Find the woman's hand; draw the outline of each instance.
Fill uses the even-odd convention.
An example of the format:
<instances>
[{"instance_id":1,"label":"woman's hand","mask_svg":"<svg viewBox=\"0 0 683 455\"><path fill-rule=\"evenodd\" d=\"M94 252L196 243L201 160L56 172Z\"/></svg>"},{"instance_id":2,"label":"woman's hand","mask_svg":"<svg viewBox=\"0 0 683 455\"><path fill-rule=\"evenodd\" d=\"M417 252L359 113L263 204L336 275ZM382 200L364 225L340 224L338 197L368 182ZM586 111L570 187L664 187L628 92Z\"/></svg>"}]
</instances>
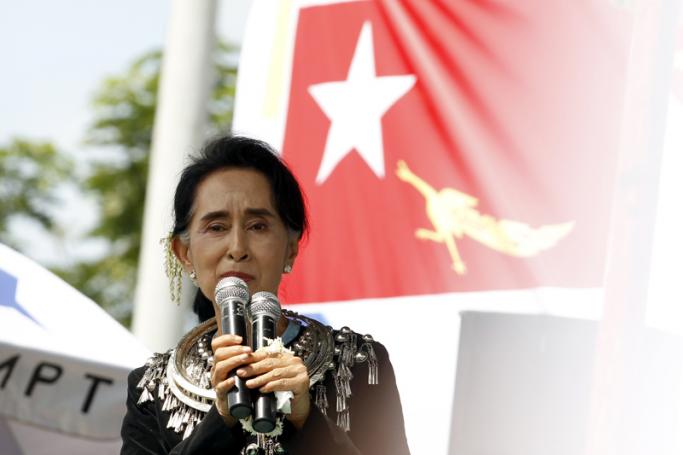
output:
<instances>
[{"instance_id":1,"label":"woman's hand","mask_svg":"<svg viewBox=\"0 0 683 455\"><path fill-rule=\"evenodd\" d=\"M211 370L211 383L216 393L216 399L215 403L218 411L228 426L231 427L236 423L235 419L231 416L227 399L227 393L235 384L234 378L228 378L230 372L249 363L254 361L254 356L250 347L240 345L242 338L237 335L227 334L215 337L212 341L212 347L214 359L214 364Z\"/></svg>"},{"instance_id":2,"label":"woman's hand","mask_svg":"<svg viewBox=\"0 0 683 455\"><path fill-rule=\"evenodd\" d=\"M250 362L237 370L237 375L242 378L247 379L246 384L250 389L257 389L263 393L279 391L293 391L293 397L291 401L291 413L286 418L298 429L302 428L310 412L310 403L309 390L310 382L307 369L302 360L290 353L273 353L257 352L250 355Z\"/></svg>"},{"instance_id":3,"label":"woman's hand","mask_svg":"<svg viewBox=\"0 0 683 455\"><path fill-rule=\"evenodd\" d=\"M249 389L257 389L263 393L279 391L290 391L294 394L291 403L291 413L286 417L298 429L302 428L310 412L310 403L309 390L310 382L307 369L300 358L288 353L267 353L263 352L253 353L250 347L240 345L242 340L240 336L227 334L215 337L212 341L212 347L214 354L214 364L211 371L211 383L216 393L216 407L228 426L232 427L237 422L230 414L227 399L227 393L235 384L234 378L227 378L230 372L236 370L237 375L242 378L247 379L246 384Z\"/></svg>"}]
</instances>

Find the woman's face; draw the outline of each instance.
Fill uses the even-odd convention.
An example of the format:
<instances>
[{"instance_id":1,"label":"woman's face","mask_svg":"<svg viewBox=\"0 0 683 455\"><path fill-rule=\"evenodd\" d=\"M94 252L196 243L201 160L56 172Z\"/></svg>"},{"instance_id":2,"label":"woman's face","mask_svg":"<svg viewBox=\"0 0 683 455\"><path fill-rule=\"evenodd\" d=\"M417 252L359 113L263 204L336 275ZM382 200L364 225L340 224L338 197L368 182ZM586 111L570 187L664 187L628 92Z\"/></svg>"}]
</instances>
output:
<instances>
[{"instance_id":1,"label":"woman's face","mask_svg":"<svg viewBox=\"0 0 683 455\"><path fill-rule=\"evenodd\" d=\"M189 228L189 243L185 244L176 238L174 242L174 250L188 272L195 271L200 289L210 300L214 302L214 291L219 279L228 276L237 276L246 282L251 293L266 291L277 294L284 267L293 263L298 251L298 239L288 231L273 205L273 199L269 183L261 173L253 170L231 168L213 172L198 185L195 197L192 217Z\"/></svg>"}]
</instances>

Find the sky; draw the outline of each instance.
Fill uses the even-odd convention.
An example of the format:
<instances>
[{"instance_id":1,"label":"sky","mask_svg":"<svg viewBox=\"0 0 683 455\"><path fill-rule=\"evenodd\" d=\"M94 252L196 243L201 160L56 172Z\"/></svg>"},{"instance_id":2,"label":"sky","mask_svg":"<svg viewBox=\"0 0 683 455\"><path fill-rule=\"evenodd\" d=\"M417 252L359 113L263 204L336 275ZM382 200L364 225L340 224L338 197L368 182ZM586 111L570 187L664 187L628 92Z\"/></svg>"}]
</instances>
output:
<instances>
[{"instance_id":1,"label":"sky","mask_svg":"<svg viewBox=\"0 0 683 455\"><path fill-rule=\"evenodd\" d=\"M62 146L74 147L79 144L89 117L89 103L98 85L106 76L121 73L134 58L149 50L163 46L171 2L162 0L122 1L57 0L53 1L25 0L20 2L6 3L0 16L0 55L2 59L2 82L0 86L0 142L16 136L54 140ZM234 42L241 40L249 2L244 0L232 0L219 3L218 34Z\"/></svg>"},{"instance_id":2,"label":"sky","mask_svg":"<svg viewBox=\"0 0 683 455\"><path fill-rule=\"evenodd\" d=\"M123 73L134 59L150 50L163 47L172 2L168 0L123 0L111 1L71 0L23 0L19 2L5 2L0 13L0 145L8 144L15 137L52 142L60 149L79 157L88 152L82 142L92 114L90 103L100 84L106 77ZM104 245L94 242L84 245L77 242L78 234L89 228L95 221L97 211L93 203L66 189L63 193L65 209L58 215L62 224L69 227L65 244L57 245L46 242L38 227L15 220L13 226L20 241L28 246L28 255L44 264L58 262L66 257L97 255L102 253ZM241 42L250 2L246 0L218 1L217 33L222 38L235 43Z\"/></svg>"},{"instance_id":3,"label":"sky","mask_svg":"<svg viewBox=\"0 0 683 455\"><path fill-rule=\"evenodd\" d=\"M3 37L0 41L0 53L4 58L0 91L3 107L0 111L0 139L4 141L13 136L52 140L63 146L71 147L78 145L88 118L88 103L99 83L105 76L121 72L132 58L163 43L169 9L167 2L158 0L135 2L128 0L116 2L92 2L79 0L49 1L30 1L14 2L0 16L0 29Z\"/></svg>"}]
</instances>

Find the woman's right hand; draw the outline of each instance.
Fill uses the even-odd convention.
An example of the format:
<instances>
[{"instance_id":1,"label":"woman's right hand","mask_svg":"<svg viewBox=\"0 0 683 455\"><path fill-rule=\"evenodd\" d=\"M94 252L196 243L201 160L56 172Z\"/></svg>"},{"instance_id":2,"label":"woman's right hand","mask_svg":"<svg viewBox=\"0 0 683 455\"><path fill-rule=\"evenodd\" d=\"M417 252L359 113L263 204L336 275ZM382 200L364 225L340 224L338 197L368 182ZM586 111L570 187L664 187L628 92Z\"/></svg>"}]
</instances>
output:
<instances>
[{"instance_id":1,"label":"woman's right hand","mask_svg":"<svg viewBox=\"0 0 683 455\"><path fill-rule=\"evenodd\" d=\"M229 374L241 366L249 364L254 361L251 347L240 345L242 338L237 335L225 334L214 338L211 343L213 351L214 363L211 370L211 382L216 394L216 399L215 404L219 413L223 418L227 425L231 427L237 422L230 414L227 399L227 392L234 387L235 383L234 377L228 377Z\"/></svg>"}]
</instances>

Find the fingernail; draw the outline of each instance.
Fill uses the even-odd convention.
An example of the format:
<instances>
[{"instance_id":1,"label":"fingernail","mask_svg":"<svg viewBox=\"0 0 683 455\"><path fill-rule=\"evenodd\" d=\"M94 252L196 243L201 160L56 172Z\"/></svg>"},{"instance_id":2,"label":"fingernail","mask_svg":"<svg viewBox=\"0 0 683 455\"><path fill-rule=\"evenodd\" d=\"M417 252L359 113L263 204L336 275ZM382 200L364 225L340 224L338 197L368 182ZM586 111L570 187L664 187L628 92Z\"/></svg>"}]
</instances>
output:
<instances>
[{"instance_id":1,"label":"fingernail","mask_svg":"<svg viewBox=\"0 0 683 455\"><path fill-rule=\"evenodd\" d=\"M246 346L242 348L242 352L243 352L247 353L251 351L251 348L247 346Z\"/></svg>"},{"instance_id":2,"label":"fingernail","mask_svg":"<svg viewBox=\"0 0 683 455\"><path fill-rule=\"evenodd\" d=\"M236 372L237 375L239 376L243 376L245 373L245 371L241 369L238 369Z\"/></svg>"}]
</instances>

